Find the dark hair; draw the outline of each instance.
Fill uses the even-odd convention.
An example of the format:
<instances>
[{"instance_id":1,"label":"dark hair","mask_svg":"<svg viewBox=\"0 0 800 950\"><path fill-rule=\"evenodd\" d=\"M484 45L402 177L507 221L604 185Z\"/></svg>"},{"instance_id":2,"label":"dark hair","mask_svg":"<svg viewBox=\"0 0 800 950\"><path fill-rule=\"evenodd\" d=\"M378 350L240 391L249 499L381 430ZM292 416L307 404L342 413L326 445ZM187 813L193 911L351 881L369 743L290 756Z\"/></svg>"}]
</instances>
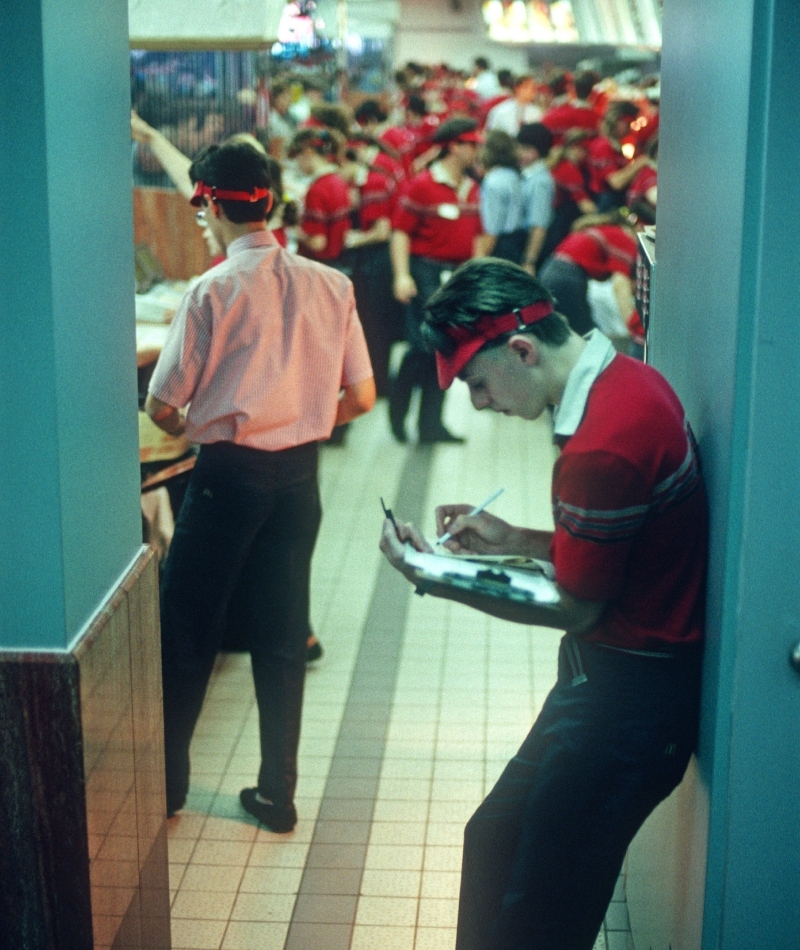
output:
<instances>
[{"instance_id":1,"label":"dark hair","mask_svg":"<svg viewBox=\"0 0 800 950\"><path fill-rule=\"evenodd\" d=\"M602 121L602 127L606 134L611 134L617 121L623 118L627 118L632 120L638 117L640 110L634 103L626 100L621 100L610 104Z\"/></svg>"},{"instance_id":2,"label":"dark hair","mask_svg":"<svg viewBox=\"0 0 800 950\"><path fill-rule=\"evenodd\" d=\"M497 72L497 76L500 86L506 89L513 88L514 80L514 75L509 69L502 69Z\"/></svg>"},{"instance_id":3,"label":"dark hair","mask_svg":"<svg viewBox=\"0 0 800 950\"><path fill-rule=\"evenodd\" d=\"M483 316L504 314L538 301L552 301L552 297L544 287L520 266L498 258L487 257L469 260L458 268L447 283L427 301L425 318L420 333L427 348L450 356L457 346L446 332L447 327L469 327ZM562 346L569 339L570 331L567 321L561 314L554 313L518 332L530 333L541 342L554 347ZM487 344L487 348L502 344L509 334Z\"/></svg>"},{"instance_id":4,"label":"dark hair","mask_svg":"<svg viewBox=\"0 0 800 950\"><path fill-rule=\"evenodd\" d=\"M521 126L517 136L517 140L521 145L534 148L538 151L540 158L547 158L553 143L553 134L546 126L541 123L529 123Z\"/></svg>"},{"instance_id":5,"label":"dark hair","mask_svg":"<svg viewBox=\"0 0 800 950\"><path fill-rule=\"evenodd\" d=\"M325 158L332 159L337 157L345 141L344 137L337 131L329 128L307 127L296 132L288 146L287 153L290 158L297 156L307 148L310 148Z\"/></svg>"},{"instance_id":6,"label":"dark hair","mask_svg":"<svg viewBox=\"0 0 800 950\"><path fill-rule=\"evenodd\" d=\"M410 94L406 107L407 111L412 112L417 115L423 116L427 114L427 107L423 98L418 94Z\"/></svg>"},{"instance_id":7,"label":"dark hair","mask_svg":"<svg viewBox=\"0 0 800 950\"><path fill-rule=\"evenodd\" d=\"M190 179L194 183L201 181L208 185L230 190L251 192L256 188L268 188L280 201L280 193L277 189L280 183L274 180L274 172L269 163L267 156L246 142L235 141L217 145L212 145L202 149L189 168ZM236 224L263 221L266 216L269 197L255 202L218 200L229 221Z\"/></svg>"},{"instance_id":8,"label":"dark hair","mask_svg":"<svg viewBox=\"0 0 800 950\"><path fill-rule=\"evenodd\" d=\"M349 134L351 122L348 110L344 107L339 105L324 103L313 104L310 111L311 118L320 123L327 128L336 130L342 134L346 138Z\"/></svg>"},{"instance_id":9,"label":"dark hair","mask_svg":"<svg viewBox=\"0 0 800 950\"><path fill-rule=\"evenodd\" d=\"M367 99L362 102L355 111L355 119L360 124L364 124L370 121L374 121L381 123L385 121L388 116L377 101L373 99Z\"/></svg>"},{"instance_id":10,"label":"dark hair","mask_svg":"<svg viewBox=\"0 0 800 950\"><path fill-rule=\"evenodd\" d=\"M503 167L518 170L517 153L517 147L513 138L507 133L501 130L492 130L486 136L482 150L482 164L486 170L496 167Z\"/></svg>"},{"instance_id":11,"label":"dark hair","mask_svg":"<svg viewBox=\"0 0 800 950\"><path fill-rule=\"evenodd\" d=\"M480 56L475 58L473 62L475 67L482 70L486 70L490 69L490 65L488 59L484 57Z\"/></svg>"},{"instance_id":12,"label":"dark hair","mask_svg":"<svg viewBox=\"0 0 800 950\"><path fill-rule=\"evenodd\" d=\"M557 97L565 95L569 88L570 75L565 71L559 70L554 73L548 81L548 85L553 95Z\"/></svg>"},{"instance_id":13,"label":"dark hair","mask_svg":"<svg viewBox=\"0 0 800 950\"><path fill-rule=\"evenodd\" d=\"M291 84L289 80L285 79L279 79L272 82L270 89L270 94L273 99L291 90Z\"/></svg>"},{"instance_id":14,"label":"dark hair","mask_svg":"<svg viewBox=\"0 0 800 950\"><path fill-rule=\"evenodd\" d=\"M593 70L585 70L576 74L574 78L574 87L577 98L583 100L587 100L594 87L600 80L599 74Z\"/></svg>"}]
</instances>

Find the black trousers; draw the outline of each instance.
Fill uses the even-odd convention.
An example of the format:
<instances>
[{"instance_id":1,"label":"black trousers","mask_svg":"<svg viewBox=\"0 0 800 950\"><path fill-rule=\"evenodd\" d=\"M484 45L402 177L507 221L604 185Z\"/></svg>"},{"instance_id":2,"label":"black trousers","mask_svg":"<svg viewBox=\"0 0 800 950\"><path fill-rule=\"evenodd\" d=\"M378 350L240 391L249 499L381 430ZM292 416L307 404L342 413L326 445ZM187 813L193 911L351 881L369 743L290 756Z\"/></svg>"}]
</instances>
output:
<instances>
[{"instance_id":1,"label":"black trousers","mask_svg":"<svg viewBox=\"0 0 800 950\"><path fill-rule=\"evenodd\" d=\"M664 659L630 655L587 644L567 634L560 647L558 679L528 737L466 827L456 948L460 950L591 950L606 913L629 844L648 815L680 782L696 743L699 702L700 663L698 654Z\"/></svg>"},{"instance_id":2,"label":"black trousers","mask_svg":"<svg viewBox=\"0 0 800 950\"><path fill-rule=\"evenodd\" d=\"M161 597L162 649L167 805L170 812L183 806L189 787L189 745L199 716L213 665L224 635L226 622L237 626L237 637L249 646L260 724L261 764L257 783L260 794L282 807L291 803L295 792L308 628L310 564L321 518L317 478L318 447L315 442L278 452L265 452L225 442L202 446L175 529L163 574Z\"/></svg>"},{"instance_id":3,"label":"black trousers","mask_svg":"<svg viewBox=\"0 0 800 950\"><path fill-rule=\"evenodd\" d=\"M425 313L425 304L442 284L442 274L457 269L458 263L441 262L426 258L412 255L410 259L410 271L418 291L406 307L406 338L409 348L402 362L391 390L389 409L393 427L402 427L409 408L413 389L421 388L421 398L418 422L419 435L423 439L434 439L442 428L441 417L445 395L438 384L435 356L425 351L420 332Z\"/></svg>"}]
</instances>

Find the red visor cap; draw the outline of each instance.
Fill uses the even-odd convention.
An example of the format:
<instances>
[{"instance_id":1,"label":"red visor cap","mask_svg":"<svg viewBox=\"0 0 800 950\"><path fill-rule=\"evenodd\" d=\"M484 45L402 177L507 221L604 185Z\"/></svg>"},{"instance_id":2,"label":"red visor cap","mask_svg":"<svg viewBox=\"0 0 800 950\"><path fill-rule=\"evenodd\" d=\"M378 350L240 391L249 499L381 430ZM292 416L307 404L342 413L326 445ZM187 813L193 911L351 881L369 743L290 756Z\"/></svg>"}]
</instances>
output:
<instances>
[{"instance_id":1,"label":"red visor cap","mask_svg":"<svg viewBox=\"0 0 800 950\"><path fill-rule=\"evenodd\" d=\"M548 301L539 301L503 315L486 315L469 327L460 326L447 328L446 333L456 344L456 349L451 355L446 356L440 352L436 353L437 370L439 385L442 390L448 389L461 371L485 344L504 335L538 322L553 313L553 305Z\"/></svg>"},{"instance_id":2,"label":"red visor cap","mask_svg":"<svg viewBox=\"0 0 800 950\"><path fill-rule=\"evenodd\" d=\"M470 132L466 132L458 136L454 141L463 143L482 144L484 139L481 133L477 131L472 131Z\"/></svg>"},{"instance_id":3,"label":"red visor cap","mask_svg":"<svg viewBox=\"0 0 800 950\"><path fill-rule=\"evenodd\" d=\"M197 207L201 206L204 199L238 201L254 203L267 197L267 213L271 210L273 203L273 196L267 188L256 188L251 192L221 189L208 185L201 181L197 181L195 190L190 200L191 205Z\"/></svg>"}]
</instances>

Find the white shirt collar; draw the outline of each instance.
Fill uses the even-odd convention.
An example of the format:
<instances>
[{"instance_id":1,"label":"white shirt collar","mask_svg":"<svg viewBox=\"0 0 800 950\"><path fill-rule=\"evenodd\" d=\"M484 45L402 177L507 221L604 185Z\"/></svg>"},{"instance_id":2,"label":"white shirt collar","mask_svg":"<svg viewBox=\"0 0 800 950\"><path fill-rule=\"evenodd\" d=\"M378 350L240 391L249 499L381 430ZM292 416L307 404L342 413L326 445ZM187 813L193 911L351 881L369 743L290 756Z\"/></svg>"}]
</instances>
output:
<instances>
[{"instance_id":1,"label":"white shirt collar","mask_svg":"<svg viewBox=\"0 0 800 950\"><path fill-rule=\"evenodd\" d=\"M582 420L591 388L599 376L608 366L617 354L609 339L598 330L593 330L585 337L586 344L577 362L569 374L562 398L554 413L554 435L565 437L574 435Z\"/></svg>"},{"instance_id":2,"label":"white shirt collar","mask_svg":"<svg viewBox=\"0 0 800 950\"><path fill-rule=\"evenodd\" d=\"M278 245L277 240L269 229L250 232L237 238L228 245L227 250L227 257L229 257L237 252L264 246Z\"/></svg>"}]
</instances>

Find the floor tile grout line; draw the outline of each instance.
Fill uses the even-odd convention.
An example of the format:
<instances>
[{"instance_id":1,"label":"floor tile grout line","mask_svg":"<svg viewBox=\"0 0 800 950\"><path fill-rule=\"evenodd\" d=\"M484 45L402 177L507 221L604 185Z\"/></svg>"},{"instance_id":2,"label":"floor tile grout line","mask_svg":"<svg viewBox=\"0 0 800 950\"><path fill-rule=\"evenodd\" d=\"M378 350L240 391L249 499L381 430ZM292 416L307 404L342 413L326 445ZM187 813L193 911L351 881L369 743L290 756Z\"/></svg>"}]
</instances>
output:
<instances>
[{"instance_id":1,"label":"floor tile grout line","mask_svg":"<svg viewBox=\"0 0 800 950\"><path fill-rule=\"evenodd\" d=\"M323 843L319 833L325 824L325 802L337 800L327 793L341 777L335 766L351 740L358 737L360 718L350 715L366 704L365 697L372 694L370 688L379 685L391 699L400 667L403 642L412 592L406 587L398 585L393 570L385 560L379 565L362 630L361 639L324 790L284 946L285 950L298 950L306 945L294 925L305 922L296 919L300 896L313 893L305 887L308 883L308 871L315 846ZM397 496L392 506L405 519L420 521L427 492L427 486L432 466L433 450L416 448L408 452L398 486ZM349 923L348 948L352 942L371 829L380 785L380 765L377 766L369 808L368 829L359 868L352 869L358 873L359 883L355 897L352 919ZM386 740L391 720L391 701L389 701L377 729L375 717L371 721L370 738L379 754L365 757L383 761ZM378 666L375 662L379 654L381 662Z\"/></svg>"}]
</instances>

